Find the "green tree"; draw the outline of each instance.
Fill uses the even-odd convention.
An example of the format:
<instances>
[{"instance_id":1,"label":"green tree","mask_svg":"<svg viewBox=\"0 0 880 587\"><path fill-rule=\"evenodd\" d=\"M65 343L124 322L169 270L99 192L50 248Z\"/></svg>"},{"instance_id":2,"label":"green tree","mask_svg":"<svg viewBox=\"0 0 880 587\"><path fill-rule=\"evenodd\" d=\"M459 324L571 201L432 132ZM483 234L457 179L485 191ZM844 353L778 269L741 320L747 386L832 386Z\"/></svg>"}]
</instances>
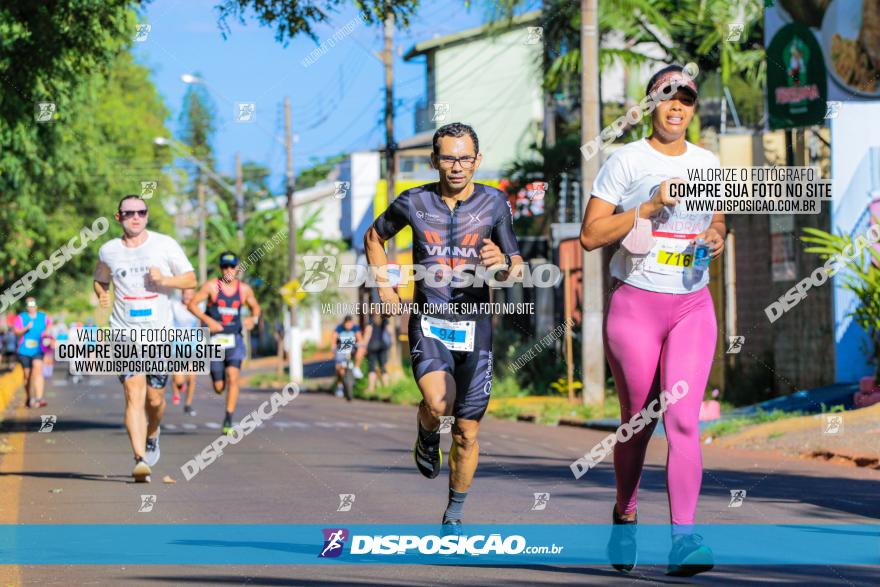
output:
<instances>
[{"instance_id":1,"label":"green tree","mask_svg":"<svg viewBox=\"0 0 880 587\"><path fill-rule=\"evenodd\" d=\"M272 171L263 165L252 161L243 161L242 166L242 175L244 216L246 220L256 210L256 206L259 201L272 196L268 181ZM209 212L213 207L215 202L220 199L235 219L237 208L236 194L224 188L215 181L207 178L208 186L214 191L211 195L212 203ZM234 176L223 174L222 177L225 183L231 187L235 187L236 180ZM238 243L236 248L242 244Z\"/></svg>"},{"instance_id":2,"label":"green tree","mask_svg":"<svg viewBox=\"0 0 880 587\"><path fill-rule=\"evenodd\" d=\"M242 279L251 284L268 318L281 320L284 303L278 291L288 280L287 271L287 218L285 209L274 209L255 212L246 219L244 226L245 243L243 248L237 240L235 216L223 200L216 200L216 213L210 216L208 223L208 259L216 259L225 249L238 253L243 270ZM323 255L336 256L348 247L344 241L326 238L316 228L324 209L318 208L307 215L297 227L298 261L297 275L304 275L303 255ZM317 295L311 294L303 300L302 305L308 307L341 299L337 290L328 290Z\"/></svg>"},{"instance_id":3,"label":"green tree","mask_svg":"<svg viewBox=\"0 0 880 587\"><path fill-rule=\"evenodd\" d=\"M49 232L58 226L81 227L85 216L78 211L82 204L89 206L94 182L88 176L94 172L94 148L103 151L105 144L92 142L100 134L94 124L83 126L102 107L95 97L102 89L101 80L116 63L116 58L130 42L136 30L136 14L128 7L137 4L118 0L50 0L40 3L3 2L0 6L0 77L4 90L0 95L0 217L0 231L5 241L0 253L0 285L7 284L29 270L31 261L51 252L61 241L61 234ZM36 123L35 114L39 102L55 104L55 111L49 123ZM155 105L148 94L144 112ZM53 217L57 215L65 220L56 223ZM119 114L124 117L132 112L128 110Z\"/></svg>"},{"instance_id":4,"label":"green tree","mask_svg":"<svg viewBox=\"0 0 880 587\"><path fill-rule=\"evenodd\" d=\"M228 23L229 19L233 19L243 24L247 13L253 13L261 24L275 29L277 41L286 45L298 34L305 34L317 42L318 38L314 31L314 25L327 22L333 12L337 11L344 0L306 0L295 2L287 0L225 0L218 7L220 15L219 24L225 37L231 33ZM393 14L396 22L400 26L408 26L410 18L414 15L419 5L419 0L353 0L353 4L359 11L364 20L371 25L382 24L387 16Z\"/></svg>"},{"instance_id":5,"label":"green tree","mask_svg":"<svg viewBox=\"0 0 880 587\"><path fill-rule=\"evenodd\" d=\"M847 314L869 335L870 348L865 349L867 355L875 366L875 377L880 378L880 252L861 236L854 239L849 235L837 235L815 228L805 227L801 240L814 245L805 249L806 252L818 254L825 259L836 257L842 260L837 268L840 283L857 297L860 304Z\"/></svg>"},{"instance_id":6,"label":"green tree","mask_svg":"<svg viewBox=\"0 0 880 587\"><path fill-rule=\"evenodd\" d=\"M206 163L209 167L213 167L214 161L213 142L216 131L216 108L205 86L201 84L194 83L189 85L183 99L183 107L179 119L180 128L179 133L180 140L188 147L192 156ZM190 163L193 177L199 177L201 173L198 167ZM196 72L195 77L202 78L200 74Z\"/></svg>"},{"instance_id":7,"label":"green tree","mask_svg":"<svg viewBox=\"0 0 880 587\"><path fill-rule=\"evenodd\" d=\"M295 190L301 190L306 189L314 186L325 179L335 166L345 160L347 154L340 154L326 158L322 161L316 162L299 172L295 181Z\"/></svg>"},{"instance_id":8,"label":"green tree","mask_svg":"<svg viewBox=\"0 0 880 587\"><path fill-rule=\"evenodd\" d=\"M170 180L161 170L170 161L166 154L155 150L152 137L168 133L163 122L168 113L145 68L135 63L124 48L108 64L82 76L77 85L71 85L56 122L49 124L51 140L44 144L43 126L35 123L32 108L10 126L8 118L0 119L0 135L18 137L1 156L4 173L0 177L0 219L5 234L4 245L0 250L0 287L5 288L31 270L101 216L108 218L111 230L56 270L50 278L36 282L32 292L44 306L54 311L62 307L89 308L91 278L99 245L120 232L113 217L119 199L127 193L141 193L141 181L159 181L151 207L151 228L162 231L170 230L170 221L161 204L169 192Z\"/></svg>"}]
</instances>

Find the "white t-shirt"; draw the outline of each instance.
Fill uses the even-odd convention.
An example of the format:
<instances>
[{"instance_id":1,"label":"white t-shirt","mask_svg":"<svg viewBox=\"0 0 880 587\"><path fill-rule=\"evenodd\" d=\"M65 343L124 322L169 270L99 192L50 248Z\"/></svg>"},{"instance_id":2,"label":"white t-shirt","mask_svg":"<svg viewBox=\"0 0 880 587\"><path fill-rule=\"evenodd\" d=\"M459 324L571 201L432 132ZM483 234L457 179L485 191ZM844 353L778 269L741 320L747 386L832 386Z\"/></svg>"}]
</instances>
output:
<instances>
[{"instance_id":1,"label":"white t-shirt","mask_svg":"<svg viewBox=\"0 0 880 587\"><path fill-rule=\"evenodd\" d=\"M171 300L173 323L174 327L179 328L195 328L199 327L199 320L188 309L181 300L175 298Z\"/></svg>"},{"instance_id":2,"label":"white t-shirt","mask_svg":"<svg viewBox=\"0 0 880 587\"><path fill-rule=\"evenodd\" d=\"M682 294L700 290L709 283L709 270L694 272L685 269L688 254L693 252L692 242L696 235L709 228L714 213L685 213L683 204L679 203L669 215L669 206L651 219L655 245L647 255L631 255L622 245L611 259L611 275L637 288L656 292ZM602 166L593 185L592 195L615 205L617 213L632 209L650 199L652 189L664 180L678 178L688 181L688 168L720 168L719 159L709 151L686 141L686 153L678 156L665 155L650 146L645 138L625 145L614 152Z\"/></svg>"},{"instance_id":3,"label":"white t-shirt","mask_svg":"<svg viewBox=\"0 0 880 587\"><path fill-rule=\"evenodd\" d=\"M95 280L104 283L112 281L114 288L114 303L110 321L111 328L172 328L172 312L169 296L176 288L158 287L149 277L150 267L158 267L164 276L177 276L194 270L179 244L172 238L164 234L148 231L147 241L137 247L124 246L120 237L103 244L99 251L99 259L94 275Z\"/></svg>"}]
</instances>

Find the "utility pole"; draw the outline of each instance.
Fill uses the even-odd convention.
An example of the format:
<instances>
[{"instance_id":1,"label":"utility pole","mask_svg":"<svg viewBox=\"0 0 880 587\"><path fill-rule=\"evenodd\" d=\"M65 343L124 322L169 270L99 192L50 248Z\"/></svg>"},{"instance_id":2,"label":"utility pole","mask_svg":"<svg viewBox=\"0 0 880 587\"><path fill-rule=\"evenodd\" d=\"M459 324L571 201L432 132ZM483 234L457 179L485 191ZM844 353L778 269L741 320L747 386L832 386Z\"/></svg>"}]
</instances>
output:
<instances>
[{"instance_id":1,"label":"utility pole","mask_svg":"<svg viewBox=\"0 0 880 587\"><path fill-rule=\"evenodd\" d=\"M288 231L289 276L291 281L296 278L296 238L297 234L294 201L294 179L290 99L286 96L284 105L285 117L285 141L287 158L286 171L286 186L288 221ZM290 306L289 346L289 377L292 382L301 382L303 377L302 368L302 346L299 340L297 313L296 304Z\"/></svg>"},{"instance_id":2,"label":"utility pole","mask_svg":"<svg viewBox=\"0 0 880 587\"><path fill-rule=\"evenodd\" d=\"M244 224L244 202L243 179L240 152L237 151L235 157L236 178L235 187L237 241L239 249L238 255L242 255L245 251L245 244L243 228ZM247 329L243 338L244 342L246 360L250 360L252 356L251 331Z\"/></svg>"},{"instance_id":3,"label":"utility pole","mask_svg":"<svg viewBox=\"0 0 880 587\"><path fill-rule=\"evenodd\" d=\"M198 217L198 254L199 276L199 282L204 283L207 279L206 244L206 202L205 187L203 175L200 172L197 183L197 197L198 207L197 211Z\"/></svg>"},{"instance_id":4,"label":"utility pole","mask_svg":"<svg viewBox=\"0 0 880 587\"><path fill-rule=\"evenodd\" d=\"M385 18L383 31L384 47L382 58L384 63L385 79L385 120L386 138L385 161L386 197L389 206L396 195L395 183L396 165L396 152L394 140L393 64L393 56L394 15L390 14ZM393 339L389 354L388 368L390 374L396 376L401 373L400 347L398 331L399 321L393 314L390 318ZM387 261L397 263L396 235L387 242Z\"/></svg>"},{"instance_id":5,"label":"utility pole","mask_svg":"<svg viewBox=\"0 0 880 587\"><path fill-rule=\"evenodd\" d=\"M583 251L582 288L582 356L583 404L599 404L603 402L605 378L604 365L605 361L602 335L604 296L602 256L601 249L591 252ZM585 144L599 135L601 126L599 93L598 0L581 0L581 54L582 58L581 115L582 119L581 143ZM584 215L600 161L596 155L588 160L582 156L581 163L581 211Z\"/></svg>"},{"instance_id":6,"label":"utility pole","mask_svg":"<svg viewBox=\"0 0 880 587\"><path fill-rule=\"evenodd\" d=\"M244 203L243 176L241 162L240 153L236 151L235 165L236 163L236 181L235 186L236 208L237 239L240 247L244 247L244 235L243 231L244 219Z\"/></svg>"}]
</instances>

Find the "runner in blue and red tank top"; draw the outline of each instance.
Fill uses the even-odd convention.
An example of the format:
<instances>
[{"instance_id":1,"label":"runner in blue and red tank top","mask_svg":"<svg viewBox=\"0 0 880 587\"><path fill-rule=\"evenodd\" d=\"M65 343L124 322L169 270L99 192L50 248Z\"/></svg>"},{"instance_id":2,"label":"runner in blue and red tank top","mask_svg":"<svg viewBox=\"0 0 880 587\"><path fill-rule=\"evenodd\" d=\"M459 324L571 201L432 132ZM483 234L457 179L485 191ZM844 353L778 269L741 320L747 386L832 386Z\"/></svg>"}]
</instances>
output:
<instances>
[{"instance_id":1,"label":"runner in blue and red tank top","mask_svg":"<svg viewBox=\"0 0 880 587\"><path fill-rule=\"evenodd\" d=\"M236 405L239 392L239 380L241 364L245 356L244 338L242 332L242 327L249 331L258 323L261 311L251 287L237 279L238 259L234 253L226 252L220 256L220 266L222 277L211 280L204 284L188 304L189 311L200 320L212 333L212 344L218 344L226 350L224 360L211 362L211 376L215 392L220 395L228 388L226 411L223 424L223 434L232 433L232 418ZM241 313L245 305L249 308L251 315L243 318ZM202 302L206 302L206 308L204 312L198 307Z\"/></svg>"}]
</instances>

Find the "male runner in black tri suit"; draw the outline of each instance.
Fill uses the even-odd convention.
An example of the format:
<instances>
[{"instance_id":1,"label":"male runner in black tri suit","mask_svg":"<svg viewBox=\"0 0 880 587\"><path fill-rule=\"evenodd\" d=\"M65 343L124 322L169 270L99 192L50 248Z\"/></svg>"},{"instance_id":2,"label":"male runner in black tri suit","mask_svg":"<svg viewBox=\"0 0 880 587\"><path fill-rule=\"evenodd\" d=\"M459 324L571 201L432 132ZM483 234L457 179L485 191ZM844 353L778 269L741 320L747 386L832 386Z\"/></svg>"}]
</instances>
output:
<instances>
[{"instance_id":1,"label":"male runner in black tri suit","mask_svg":"<svg viewBox=\"0 0 880 587\"><path fill-rule=\"evenodd\" d=\"M226 409L222 430L223 434L232 434L232 418L236 405L239 392L239 380L241 365L245 357L245 350L242 327L249 331L258 323L261 311L251 287L237 279L238 258L234 253L226 252L220 255L220 266L222 277L206 282L188 304L188 310L210 329L212 336L212 344L220 344L225 350L224 360L211 362L210 372L215 392L221 395L228 386ZM250 308L251 316L242 318L241 312L245 304ZM204 313L200 308L199 304L205 300L206 304Z\"/></svg>"},{"instance_id":2,"label":"male runner in black tri suit","mask_svg":"<svg viewBox=\"0 0 880 587\"><path fill-rule=\"evenodd\" d=\"M467 265L498 269L496 280L506 279L508 271L522 262L512 225L511 211L506 194L495 188L471 181L482 160L476 133L467 125L456 123L439 128L433 138L432 164L439 171L439 181L402 192L377 219L365 235L365 248L369 263L377 271L381 301L394 305L401 301L387 280L385 242L406 226L413 229L413 263L425 266L446 265L450 270ZM449 501L442 524L457 527L461 524L463 504L477 467L479 423L488 405L492 382L492 340L491 315L480 313L465 315L414 314L409 320L409 339L413 374L423 396L418 413L418 434L414 450L415 465L424 476L435 479L439 474L442 462L439 431L440 417L451 413L455 416L450 453ZM485 283L472 287L438 287L417 280L414 299L417 309L429 304L460 303L477 304L490 302L489 288Z\"/></svg>"}]
</instances>

